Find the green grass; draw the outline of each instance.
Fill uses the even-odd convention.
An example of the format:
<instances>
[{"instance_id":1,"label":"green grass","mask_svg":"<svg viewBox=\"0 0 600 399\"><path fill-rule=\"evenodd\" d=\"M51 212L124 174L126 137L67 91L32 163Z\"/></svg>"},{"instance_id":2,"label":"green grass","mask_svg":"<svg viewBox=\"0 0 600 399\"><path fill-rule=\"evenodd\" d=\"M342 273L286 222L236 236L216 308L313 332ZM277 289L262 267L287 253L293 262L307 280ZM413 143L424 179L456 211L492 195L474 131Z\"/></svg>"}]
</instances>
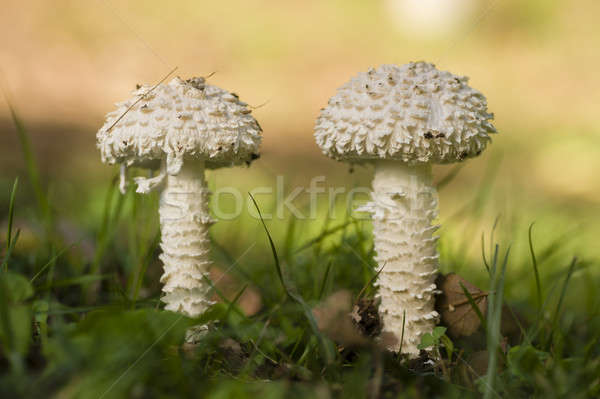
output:
<instances>
[{"instance_id":1,"label":"green grass","mask_svg":"<svg viewBox=\"0 0 600 399\"><path fill-rule=\"evenodd\" d=\"M91 220L76 220L79 230L68 240L55 222L69 215L59 214L39 173L23 124L13 114L24 151L27 175L16 179L2 199L6 232L3 236L0 275L0 397L118 398L127 397L295 398L430 397L554 397L583 398L600 396L600 302L594 261L583 256L572 258L561 249L565 239L561 233L537 239L532 228L515 236L525 238L524 242L497 241L495 232L500 223L511 232L510 220L487 221L483 208L493 193L489 176L495 173L494 163L478 191L448 223L466 218L487 225L480 261L473 261L463 253L474 235L443 232L441 267L446 272L457 269L464 278L488 289L487 314L477 313L485 327L470 337L451 339L438 329L428 344L440 357L429 364L422 360L409 362L385 352L370 339L357 343L344 342L325 329L321 330L313 309L343 289L355 299L373 296L372 282L376 274L368 225L348 218L341 221L260 220L242 221L236 236L213 236L214 262L233 281L232 288L215 283L214 290L220 301L197 321L161 310L158 255L157 196L119 195L115 179L105 185L101 212L89 212ZM205 322L211 327L198 345L182 345L187 328ZM242 309L245 296L250 289L262 300L261 310L249 317ZM16 220L28 220L29 239L22 241L25 231L16 227ZM528 251L509 250L520 245ZM477 231L475 223L464 231Z\"/></svg>"}]
</instances>

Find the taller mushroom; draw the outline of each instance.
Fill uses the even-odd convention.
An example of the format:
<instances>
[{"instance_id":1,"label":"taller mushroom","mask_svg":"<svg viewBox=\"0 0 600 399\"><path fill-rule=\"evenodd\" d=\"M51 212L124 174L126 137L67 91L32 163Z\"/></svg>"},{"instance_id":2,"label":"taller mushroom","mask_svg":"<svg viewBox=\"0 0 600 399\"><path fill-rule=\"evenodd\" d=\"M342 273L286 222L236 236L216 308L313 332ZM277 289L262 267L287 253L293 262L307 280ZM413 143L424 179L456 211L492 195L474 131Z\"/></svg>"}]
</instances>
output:
<instances>
[{"instance_id":1,"label":"taller mushroom","mask_svg":"<svg viewBox=\"0 0 600 399\"><path fill-rule=\"evenodd\" d=\"M131 99L116 104L118 109L107 114L105 125L97 132L97 143L104 163L121 165L121 191L126 187L126 168L131 167L159 168L158 176L150 178L136 177L137 193L147 193L156 188L161 190L159 210L161 233L161 259L164 265L162 301L166 303L166 309L194 317L204 312L211 303L208 293L210 285L207 279L210 265L208 229L213 222L209 214L209 194L204 177L205 170L251 162L257 158L261 139L261 129L245 103L240 101L237 95L206 83L204 77L181 80L178 76L168 83L154 87L138 86Z\"/></svg>"},{"instance_id":2,"label":"taller mushroom","mask_svg":"<svg viewBox=\"0 0 600 399\"><path fill-rule=\"evenodd\" d=\"M354 163L371 162L376 166L371 201L361 209L371 213L377 264L383 269L377 281L383 330L394 334L398 341L389 350L400 351L414 358L420 353L417 347L423 335L432 331L439 317L434 308L436 289L435 281L438 267L437 238L434 233L439 226L432 224L437 217L437 193L432 181L432 165L459 162L479 155L491 140L489 134L497 132L490 122L494 115L488 113L485 96L467 85L468 78L437 70L433 64L418 62L401 66L385 65L359 74L340 88L322 111L316 122L315 137L324 154L334 159ZM400 341L404 322L404 336Z\"/></svg>"}]
</instances>

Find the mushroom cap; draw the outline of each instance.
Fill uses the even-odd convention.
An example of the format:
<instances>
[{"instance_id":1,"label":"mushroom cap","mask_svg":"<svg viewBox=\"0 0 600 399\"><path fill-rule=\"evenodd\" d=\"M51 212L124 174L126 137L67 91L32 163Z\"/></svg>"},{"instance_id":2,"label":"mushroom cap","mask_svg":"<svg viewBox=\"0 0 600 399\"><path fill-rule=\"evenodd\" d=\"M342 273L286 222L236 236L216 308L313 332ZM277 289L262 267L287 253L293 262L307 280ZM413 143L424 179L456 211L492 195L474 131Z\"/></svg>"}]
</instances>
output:
<instances>
[{"instance_id":1,"label":"mushroom cap","mask_svg":"<svg viewBox=\"0 0 600 399\"><path fill-rule=\"evenodd\" d=\"M410 63L402 66L384 65L359 74L341 87L322 110L316 122L315 131L316 141L325 155L335 159L356 162L380 159L397 160L410 164L425 163L452 163L479 155L491 139L489 134L497 131L490 122L494 115L487 112L487 102L483 95L467 85L468 78L437 70L433 64L422 62Z\"/></svg>"},{"instance_id":2,"label":"mushroom cap","mask_svg":"<svg viewBox=\"0 0 600 399\"><path fill-rule=\"evenodd\" d=\"M120 163L127 165L150 166L165 158L167 163L182 163L184 159L200 159L205 161L205 167L213 169L252 161L257 158L261 139L261 129L258 123L250 113L246 103L240 101L237 95L212 85L206 84L204 78L194 78L186 80L176 77L167 84L160 84L152 90L150 86L137 86L132 98L123 102L116 103L117 109L107 114L105 123L97 133L97 145L101 152L102 161L109 164Z\"/></svg>"}]
</instances>

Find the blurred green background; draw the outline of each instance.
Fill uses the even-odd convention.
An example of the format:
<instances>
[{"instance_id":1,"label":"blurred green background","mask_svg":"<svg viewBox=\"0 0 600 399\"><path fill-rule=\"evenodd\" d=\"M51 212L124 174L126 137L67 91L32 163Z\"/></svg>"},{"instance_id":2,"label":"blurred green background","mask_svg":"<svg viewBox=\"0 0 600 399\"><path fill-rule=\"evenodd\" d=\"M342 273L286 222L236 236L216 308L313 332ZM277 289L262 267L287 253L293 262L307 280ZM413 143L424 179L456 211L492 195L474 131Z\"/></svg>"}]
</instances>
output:
<instances>
[{"instance_id":1,"label":"blurred green background","mask_svg":"<svg viewBox=\"0 0 600 399\"><path fill-rule=\"evenodd\" d=\"M593 0L560 1L394 0L366 1L335 0L275 1L125 1L4 1L0 18L0 62L2 87L28 129L61 231L73 239L88 235L91 248L95 245L90 232L97 230L107 189L117 169L100 164L94 136L114 102L127 98L136 83L155 83L176 65L180 76L206 75L216 72L209 82L238 93L249 105L261 106L253 112L264 128L263 156L249 168L211 171L207 177L213 190L232 185L244 193L258 186L275 187L277 174L284 176L287 194L319 174L328 177L324 186L370 186L371 170L363 167L350 174L347 166L324 158L312 139L312 127L319 110L339 86L357 72L382 64L424 60L433 62L441 69L471 77L470 84L486 95L500 135L480 158L468 161L451 183L440 192L443 266L446 270L480 266L480 238L500 215L497 236L505 245L512 243L514 259L525 259L529 251L526 238L528 226L535 221L534 234L541 247L560 239L562 251L594 259L598 254L600 196L600 126L597 119L600 96L600 28L597 22L600 4ZM7 194L15 176L24 176L24 164L6 100L0 104L0 185ZM212 230L216 241L241 254L253 241L260 226L247 214L240 219L218 223ZM35 245L37 227L31 224L26 207L34 198L25 187L18 194L17 226L23 230L19 246ZM322 203L317 220L299 222L298 244L319 233L328 204ZM156 229L156 208L151 205L143 218ZM270 222L276 236L287 229L287 220ZM256 199L268 209L273 201L263 194ZM438 180L449 172L451 167L436 168ZM464 258L464 264L443 264L445 259ZM294 203L301 207L309 198L302 193ZM2 209L7 206L8 196L2 196ZM261 241L256 254L267 248Z\"/></svg>"}]
</instances>

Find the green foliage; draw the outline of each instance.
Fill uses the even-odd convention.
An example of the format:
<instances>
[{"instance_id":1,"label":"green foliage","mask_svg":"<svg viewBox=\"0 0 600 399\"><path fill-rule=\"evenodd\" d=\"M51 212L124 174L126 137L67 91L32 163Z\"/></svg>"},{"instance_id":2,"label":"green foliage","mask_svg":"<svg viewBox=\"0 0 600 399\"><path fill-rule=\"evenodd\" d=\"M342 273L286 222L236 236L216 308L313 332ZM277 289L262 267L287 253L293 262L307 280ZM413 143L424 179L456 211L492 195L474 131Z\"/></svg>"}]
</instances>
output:
<instances>
[{"instance_id":1,"label":"green foliage","mask_svg":"<svg viewBox=\"0 0 600 399\"><path fill-rule=\"evenodd\" d=\"M170 312L164 312L154 309L141 309L132 311L104 310L89 312L83 320L75 325L62 325L57 336L50 338L47 349L48 357L51 361L47 367L47 378L57 378L77 372L78 380L71 387L73 394L77 397L117 397L123 396L138 384L149 384L154 376L163 373L176 376L182 372L177 360L177 350L171 348L182 342L186 329L192 325L193 321Z\"/></svg>"},{"instance_id":2,"label":"green foliage","mask_svg":"<svg viewBox=\"0 0 600 399\"><path fill-rule=\"evenodd\" d=\"M334 355L334 350L330 342L323 337L318 328L317 322L311 309L301 295L299 295L286 279L280 263L274 243L260 211L259 207L254 198L250 195L251 198L259 214L260 220L265 230L273 256L278 276L285 291L289 298L296 302L301 307L312 332L319 341L324 355L324 359L327 364L332 363Z\"/></svg>"},{"instance_id":3,"label":"green foliage","mask_svg":"<svg viewBox=\"0 0 600 399\"><path fill-rule=\"evenodd\" d=\"M488 359L487 374L483 384L484 398L490 398L496 395L495 391L498 363L498 355L502 353L500 348L501 334L501 327L503 300L504 288L507 264L510 250L507 250L501 269L502 270L498 270L498 260L499 246L496 245L491 265L489 269L490 281L490 287L488 297L487 325L486 326Z\"/></svg>"},{"instance_id":4,"label":"green foliage","mask_svg":"<svg viewBox=\"0 0 600 399\"><path fill-rule=\"evenodd\" d=\"M423 335L420 344L416 347L419 349L426 349L439 346L442 337L445 335L446 329L447 328L439 326L435 327L432 333L428 333Z\"/></svg>"},{"instance_id":5,"label":"green foliage","mask_svg":"<svg viewBox=\"0 0 600 399\"><path fill-rule=\"evenodd\" d=\"M21 374L23 371L23 359L27 354L31 339L31 306L24 302L33 296L33 289L28 281L24 276L8 271L0 272L0 340L10 362L13 372Z\"/></svg>"},{"instance_id":6,"label":"green foliage","mask_svg":"<svg viewBox=\"0 0 600 399\"><path fill-rule=\"evenodd\" d=\"M320 223L306 234L304 221L253 221L256 234L239 233L239 243L213 236L214 260L232 288L214 278L213 291L218 302L197 320L161 310L156 215L157 198L118 193L115 179L104 187L100 210L91 212L82 204L87 219L76 221L81 231L68 239L54 228L54 220L65 216L53 212L25 135L23 139L28 169L26 185L15 180L2 203L9 205L0 217L7 227L0 255L0 397L146 398L165 397L253 398L474 397L598 397L600 393L600 333L598 277L589 258L567 258L560 248L570 234L539 238L526 230L522 244L528 251L501 251L494 234L500 221L493 222L488 245L482 240L483 262L470 262L463 251L478 232L470 225L464 237L443 238L441 255L442 268L454 270L458 267L487 289L487 310L483 316L466 286L460 286L484 327L470 337L450 340L443 325L423 337L419 347L433 355L410 361L383 351L371 338L360 344L337 342L320 329L315 309L336 291L349 291L354 300L375 295L372 241L361 223L349 218L338 224ZM478 221L488 198L493 195L492 180L497 164L492 164L481 187L452 221L468 217ZM183 344L187 329L202 324L210 326L195 345ZM262 303L252 312L244 311L250 292ZM20 194L27 188L38 193L33 196ZM37 227L23 229L22 219ZM39 225L44 234L31 234Z\"/></svg>"},{"instance_id":7,"label":"green foliage","mask_svg":"<svg viewBox=\"0 0 600 399\"><path fill-rule=\"evenodd\" d=\"M516 376L526 381L537 373L538 373L544 370L544 362L550 358L550 354L546 352L538 350L534 347L530 345L521 346L517 345L509 350L507 357L508 359L508 365L511 372Z\"/></svg>"}]
</instances>

